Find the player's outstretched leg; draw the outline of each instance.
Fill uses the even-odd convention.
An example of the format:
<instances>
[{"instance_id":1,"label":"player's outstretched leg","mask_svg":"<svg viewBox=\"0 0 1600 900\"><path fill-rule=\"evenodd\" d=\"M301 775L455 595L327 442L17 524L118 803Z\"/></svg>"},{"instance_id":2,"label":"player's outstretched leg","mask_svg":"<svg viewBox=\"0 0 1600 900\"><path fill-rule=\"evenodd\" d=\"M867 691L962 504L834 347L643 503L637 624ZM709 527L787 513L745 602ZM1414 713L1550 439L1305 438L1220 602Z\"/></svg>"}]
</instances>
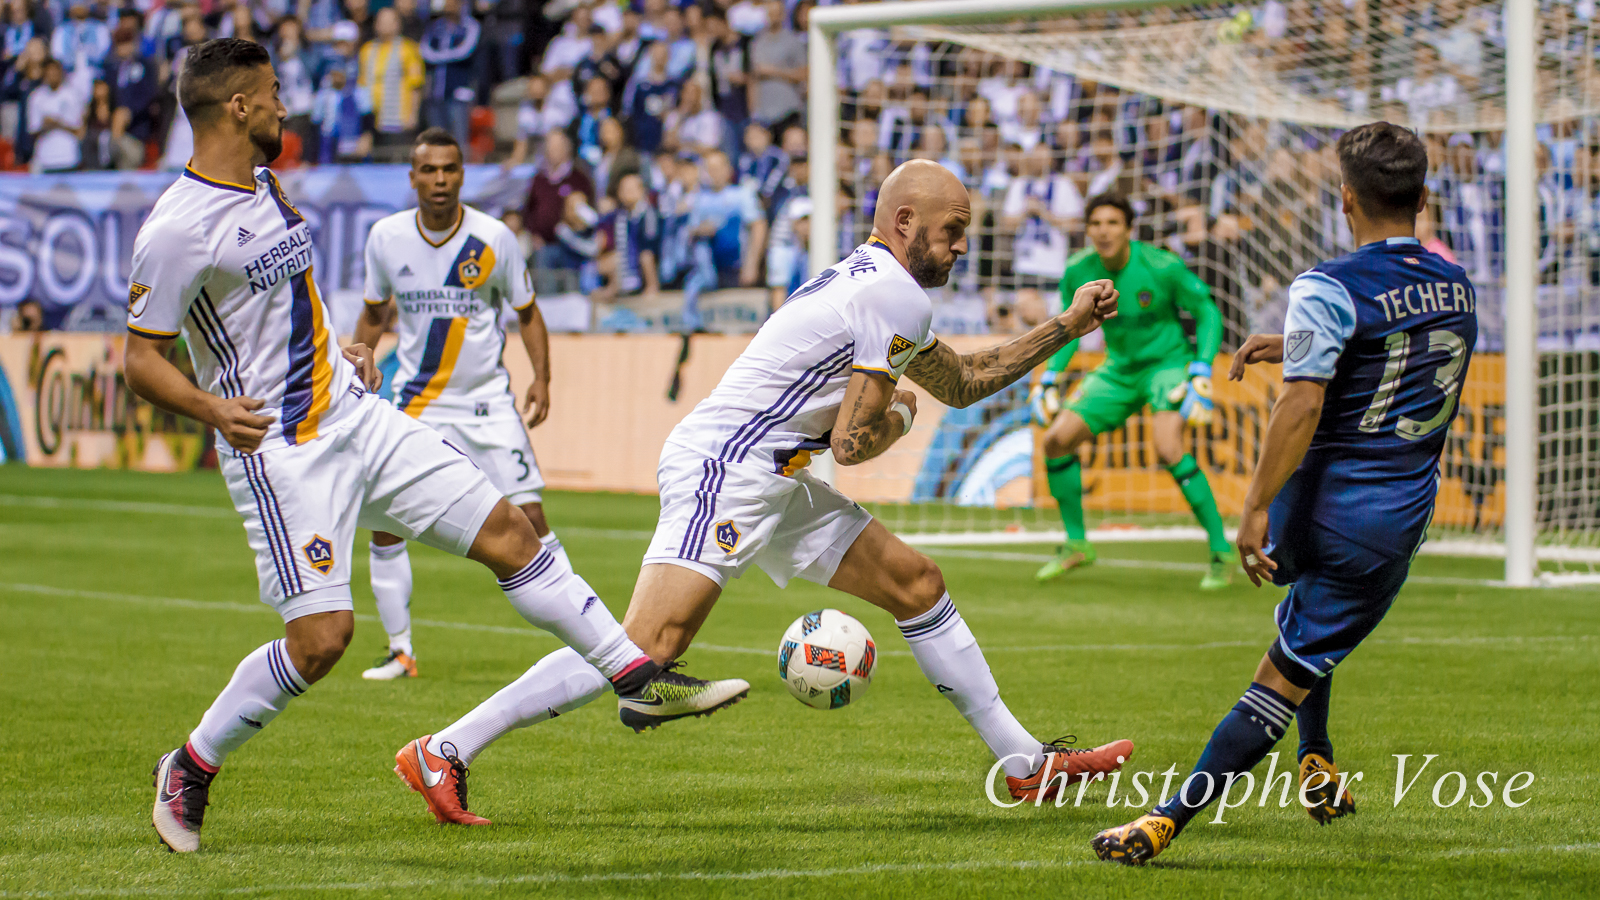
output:
<instances>
[{"instance_id":1,"label":"player's outstretched leg","mask_svg":"<svg viewBox=\"0 0 1600 900\"><path fill-rule=\"evenodd\" d=\"M637 697L619 696L619 715L623 723L639 733L676 719L707 715L736 703L748 694L748 683L740 679L704 681L677 671L679 657L687 648L720 595L723 585L700 571L670 564L648 563L642 567L623 623L629 635L655 659L663 661L667 671L645 694Z\"/></svg>"},{"instance_id":2,"label":"player's outstretched leg","mask_svg":"<svg viewBox=\"0 0 1600 900\"><path fill-rule=\"evenodd\" d=\"M1069 410L1059 414L1045 435L1044 446L1047 482L1051 496L1056 500L1067 542L1058 549L1056 558L1044 564L1035 575L1040 583L1055 579L1074 569L1092 565L1096 560L1095 550L1087 540L1082 501L1082 473L1076 446L1093 436L1080 416Z\"/></svg>"},{"instance_id":3,"label":"player's outstretched leg","mask_svg":"<svg viewBox=\"0 0 1600 900\"><path fill-rule=\"evenodd\" d=\"M152 820L162 843L174 852L198 851L210 784L228 755L260 731L294 699L329 672L348 644L353 628L353 615L347 611L314 614L293 619L286 624L286 637L260 646L239 663L232 677L204 715L186 743L161 757L153 772L156 795Z\"/></svg>"},{"instance_id":4,"label":"player's outstretched leg","mask_svg":"<svg viewBox=\"0 0 1600 900\"><path fill-rule=\"evenodd\" d=\"M1356 814L1356 805L1351 794L1339 781L1339 771L1333 760L1333 750L1327 728L1332 674L1319 679L1299 706L1295 717L1301 735L1298 753L1300 782L1304 791L1303 796L1311 802L1307 807L1308 814L1317 822L1324 825L1336 818Z\"/></svg>"},{"instance_id":5,"label":"player's outstretched leg","mask_svg":"<svg viewBox=\"0 0 1600 900\"><path fill-rule=\"evenodd\" d=\"M418 671L412 642L410 610L413 581L406 542L396 536L378 532L369 546L370 582L381 624L388 636L388 646L385 654L361 675L366 680L388 680L417 677Z\"/></svg>"},{"instance_id":6,"label":"player's outstretched leg","mask_svg":"<svg viewBox=\"0 0 1600 900\"><path fill-rule=\"evenodd\" d=\"M932 685L955 706L1001 763L1012 797L1023 800L1052 799L1065 785L1115 770L1133 754L1132 741L1120 740L1085 750L1068 749L1063 742L1045 744L1028 732L1007 708L980 647L946 591L942 575L934 562L906 545L874 519L846 553L828 586L864 599L892 613L921 670Z\"/></svg>"},{"instance_id":7,"label":"player's outstretched leg","mask_svg":"<svg viewBox=\"0 0 1600 900\"><path fill-rule=\"evenodd\" d=\"M1093 838L1090 845L1100 859L1140 866L1164 850L1192 818L1220 796L1234 775L1252 770L1284 735L1306 690L1293 685L1279 671L1269 656L1262 659L1253 682L1232 709L1219 723L1191 773L1177 792L1146 815L1126 825L1102 831Z\"/></svg>"}]
</instances>

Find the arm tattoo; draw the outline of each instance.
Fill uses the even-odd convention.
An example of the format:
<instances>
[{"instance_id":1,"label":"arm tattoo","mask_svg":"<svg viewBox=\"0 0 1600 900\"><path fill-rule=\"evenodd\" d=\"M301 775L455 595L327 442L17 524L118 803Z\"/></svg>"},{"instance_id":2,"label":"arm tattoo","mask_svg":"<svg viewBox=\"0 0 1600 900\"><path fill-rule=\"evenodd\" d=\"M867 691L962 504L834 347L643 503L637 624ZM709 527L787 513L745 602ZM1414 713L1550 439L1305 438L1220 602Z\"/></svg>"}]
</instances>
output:
<instances>
[{"instance_id":1,"label":"arm tattoo","mask_svg":"<svg viewBox=\"0 0 1600 900\"><path fill-rule=\"evenodd\" d=\"M966 354L958 354L942 342L918 354L906 369L906 375L947 406L963 408L995 393L1023 377L1078 335L1057 318L1053 318L1029 332L1003 344Z\"/></svg>"},{"instance_id":2,"label":"arm tattoo","mask_svg":"<svg viewBox=\"0 0 1600 900\"><path fill-rule=\"evenodd\" d=\"M844 433L832 435L830 441L835 459L839 464L848 466L863 462L880 454L890 446L896 436L893 425L886 412L879 412L875 415L865 408L865 394L857 396Z\"/></svg>"}]
</instances>

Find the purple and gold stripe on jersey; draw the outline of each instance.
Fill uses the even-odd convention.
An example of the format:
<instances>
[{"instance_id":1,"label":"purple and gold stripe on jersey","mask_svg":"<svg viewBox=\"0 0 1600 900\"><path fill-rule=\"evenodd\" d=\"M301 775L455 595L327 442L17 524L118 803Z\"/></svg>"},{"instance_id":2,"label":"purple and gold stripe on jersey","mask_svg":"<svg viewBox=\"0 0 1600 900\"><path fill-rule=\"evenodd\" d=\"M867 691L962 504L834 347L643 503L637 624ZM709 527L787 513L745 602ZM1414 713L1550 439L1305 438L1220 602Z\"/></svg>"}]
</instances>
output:
<instances>
[{"instance_id":1,"label":"purple and gold stripe on jersey","mask_svg":"<svg viewBox=\"0 0 1600 900\"><path fill-rule=\"evenodd\" d=\"M235 183L222 181L202 175L191 167L187 165L183 172L183 176L212 187L247 194L254 194L255 190L253 185L248 186Z\"/></svg>"},{"instance_id":2,"label":"purple and gold stripe on jersey","mask_svg":"<svg viewBox=\"0 0 1600 900\"><path fill-rule=\"evenodd\" d=\"M419 417L431 402L439 397L448 383L458 359L465 335L468 322L467 317L441 318L432 320L418 372L401 390L397 404L400 409L412 417Z\"/></svg>"},{"instance_id":3,"label":"purple and gold stripe on jersey","mask_svg":"<svg viewBox=\"0 0 1600 900\"><path fill-rule=\"evenodd\" d=\"M314 270L309 268L290 277L292 299L288 373L282 410L282 430L288 444L302 444L316 439L321 418L331 405L332 367L328 359L329 337L324 317L324 307L314 281Z\"/></svg>"}]
</instances>

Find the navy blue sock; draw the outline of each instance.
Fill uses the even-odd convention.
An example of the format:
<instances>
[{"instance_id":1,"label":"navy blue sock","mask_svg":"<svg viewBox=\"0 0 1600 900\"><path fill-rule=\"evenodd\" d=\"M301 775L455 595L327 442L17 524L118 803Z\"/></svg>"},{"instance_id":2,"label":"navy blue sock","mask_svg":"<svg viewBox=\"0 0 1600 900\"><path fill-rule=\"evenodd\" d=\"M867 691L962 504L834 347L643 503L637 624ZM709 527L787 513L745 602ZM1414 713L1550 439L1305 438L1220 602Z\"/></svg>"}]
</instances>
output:
<instances>
[{"instance_id":1,"label":"navy blue sock","mask_svg":"<svg viewBox=\"0 0 1600 900\"><path fill-rule=\"evenodd\" d=\"M1180 831L1194 815L1222 795L1229 773L1249 772L1285 734L1297 706L1269 688L1253 682L1240 700L1220 722L1196 764L1193 773L1176 794L1164 801L1154 812L1172 819Z\"/></svg>"},{"instance_id":2,"label":"navy blue sock","mask_svg":"<svg viewBox=\"0 0 1600 900\"><path fill-rule=\"evenodd\" d=\"M1319 678L1297 710L1296 719L1300 737L1297 759L1304 759L1309 753L1315 753L1332 762L1333 750L1327 728L1332 675Z\"/></svg>"}]
</instances>

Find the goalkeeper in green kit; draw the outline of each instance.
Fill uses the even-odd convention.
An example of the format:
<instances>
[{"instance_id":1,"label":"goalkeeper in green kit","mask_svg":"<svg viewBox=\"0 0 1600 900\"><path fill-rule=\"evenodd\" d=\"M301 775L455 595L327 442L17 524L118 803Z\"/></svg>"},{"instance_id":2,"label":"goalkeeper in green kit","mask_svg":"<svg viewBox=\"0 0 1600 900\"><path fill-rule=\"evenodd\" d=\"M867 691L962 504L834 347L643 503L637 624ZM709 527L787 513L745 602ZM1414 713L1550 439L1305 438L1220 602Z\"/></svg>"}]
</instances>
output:
<instances>
[{"instance_id":1,"label":"goalkeeper in green kit","mask_svg":"<svg viewBox=\"0 0 1600 900\"><path fill-rule=\"evenodd\" d=\"M1106 361L1087 376L1063 405L1056 382L1078 347L1073 340L1047 362L1044 375L1029 397L1036 423L1045 428L1044 447L1049 491L1058 503L1068 542L1035 576L1042 583L1094 562L1097 554L1086 538L1082 500L1082 474L1077 449L1085 440L1118 427L1148 404L1154 413L1153 442L1162 465L1170 472L1208 537L1211 564L1199 587L1210 591L1228 586L1236 563L1209 483L1193 457L1184 451L1184 424L1206 426L1212 414L1211 364L1220 346L1222 319L1207 287L1171 251L1131 239L1132 205L1120 196L1104 194L1092 198L1086 206L1088 239L1093 245L1070 258L1059 287L1066 302L1077 288L1096 279L1112 279L1121 296L1117 316L1105 322ZM1195 341L1191 343L1177 314L1180 309L1192 314L1197 324Z\"/></svg>"}]
</instances>

